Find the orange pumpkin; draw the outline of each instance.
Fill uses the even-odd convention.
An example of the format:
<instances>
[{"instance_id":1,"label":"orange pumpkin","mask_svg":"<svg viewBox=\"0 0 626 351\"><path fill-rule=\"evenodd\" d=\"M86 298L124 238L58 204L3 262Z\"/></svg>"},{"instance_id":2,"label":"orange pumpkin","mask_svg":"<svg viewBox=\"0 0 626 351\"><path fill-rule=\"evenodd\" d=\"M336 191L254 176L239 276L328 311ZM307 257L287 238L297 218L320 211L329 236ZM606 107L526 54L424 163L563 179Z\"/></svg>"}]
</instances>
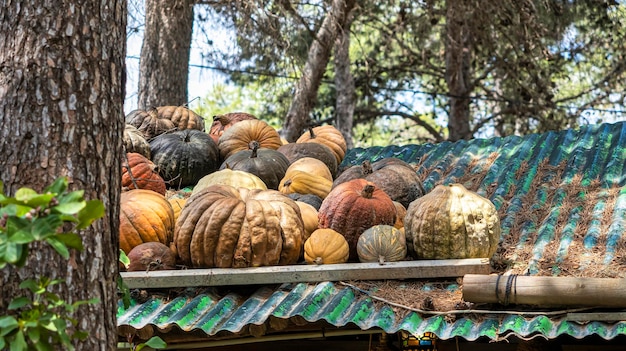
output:
<instances>
[{"instance_id":1,"label":"orange pumpkin","mask_svg":"<svg viewBox=\"0 0 626 351\"><path fill-rule=\"evenodd\" d=\"M164 196L166 192L166 186L163 179L156 170L156 165L151 161L139 153L127 153L122 166L122 174L121 183L123 188L132 189L141 189L152 190Z\"/></svg>"},{"instance_id":2,"label":"orange pumpkin","mask_svg":"<svg viewBox=\"0 0 626 351\"><path fill-rule=\"evenodd\" d=\"M331 149L335 156L338 164L341 164L345 156L347 149L346 141L342 134L338 129L331 125L324 125L312 128L311 128L297 139L295 143L304 143L311 142L323 144Z\"/></svg>"},{"instance_id":3,"label":"orange pumpkin","mask_svg":"<svg viewBox=\"0 0 626 351\"><path fill-rule=\"evenodd\" d=\"M344 263L348 261L349 253L349 247L347 242L343 235L334 230L326 228L327 229L316 229L305 242L304 247L304 257L306 262L310 264L331 264Z\"/></svg>"},{"instance_id":4,"label":"orange pumpkin","mask_svg":"<svg viewBox=\"0 0 626 351\"><path fill-rule=\"evenodd\" d=\"M257 117L251 114L243 112L234 112L230 113L225 113L227 114L213 116L213 122L208 133L215 142L217 144L221 135L228 129L235 124L239 122L244 120L248 120L257 119Z\"/></svg>"},{"instance_id":5,"label":"orange pumpkin","mask_svg":"<svg viewBox=\"0 0 626 351\"><path fill-rule=\"evenodd\" d=\"M220 137L218 143L220 154L223 160L227 159L231 155L242 150L248 150L250 145L254 141L258 142L260 148L266 148L275 150L279 148L282 144L280 136L276 130L264 121L256 119L251 119L238 122L224 132Z\"/></svg>"}]
</instances>

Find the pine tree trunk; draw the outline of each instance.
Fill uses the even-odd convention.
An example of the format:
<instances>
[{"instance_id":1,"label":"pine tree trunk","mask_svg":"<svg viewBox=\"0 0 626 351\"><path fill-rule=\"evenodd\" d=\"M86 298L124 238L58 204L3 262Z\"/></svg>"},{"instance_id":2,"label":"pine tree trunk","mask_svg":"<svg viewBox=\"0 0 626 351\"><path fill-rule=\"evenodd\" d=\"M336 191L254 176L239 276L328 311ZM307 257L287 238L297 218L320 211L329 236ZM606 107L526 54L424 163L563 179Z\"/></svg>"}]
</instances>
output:
<instances>
[{"instance_id":1,"label":"pine tree trunk","mask_svg":"<svg viewBox=\"0 0 626 351\"><path fill-rule=\"evenodd\" d=\"M305 130L309 124L309 115L315 105L317 98L317 92L329 61L333 45L338 34L341 28L346 22L349 13L354 6L355 0L333 0L331 7L309 49L307 60L300 79L296 85L294 97L286 117L282 131L282 135L287 141L292 142L296 140Z\"/></svg>"},{"instance_id":2,"label":"pine tree trunk","mask_svg":"<svg viewBox=\"0 0 626 351\"><path fill-rule=\"evenodd\" d=\"M350 28L352 21L352 15L349 14L347 19L336 39L335 46L335 84L337 93L336 110L336 126L345 138L348 149L353 147L352 131L353 125L353 119L356 102L355 83L351 71L351 64L349 51L350 45Z\"/></svg>"},{"instance_id":3,"label":"pine tree trunk","mask_svg":"<svg viewBox=\"0 0 626 351\"><path fill-rule=\"evenodd\" d=\"M470 127L470 95L472 91L471 80L472 39L468 21L472 20L471 12L472 8L469 0L459 0L457 1L446 1L445 59L446 63L445 77L449 92L449 119L448 124L449 140L454 141L472 138Z\"/></svg>"},{"instance_id":4,"label":"pine tree trunk","mask_svg":"<svg viewBox=\"0 0 626 351\"><path fill-rule=\"evenodd\" d=\"M24 185L39 191L60 176L68 176L71 190L84 189L86 199L100 199L106 207L106 215L81 233L85 250L73 253L68 262L47 245L31 245L31 255L25 267L19 270L8 268L0 270L0 311L5 311L12 296L25 294L18 286L20 281L41 274L54 278L65 280L66 284L59 285L58 292L67 302L97 298L99 303L81 306L74 315L80 328L89 332L86 341L74 342L77 350L115 350L117 341L116 323L118 255L121 138L123 130L123 105L125 72L124 59L126 44L126 1L90 0L79 1L65 0L52 1L5 0L0 19L0 176L8 195Z\"/></svg>"},{"instance_id":5,"label":"pine tree trunk","mask_svg":"<svg viewBox=\"0 0 626 351\"><path fill-rule=\"evenodd\" d=\"M193 2L189 0L145 0L145 30L141 52L138 93L139 97L138 108L145 109L167 105L185 105L188 101L188 72L193 23Z\"/></svg>"}]
</instances>

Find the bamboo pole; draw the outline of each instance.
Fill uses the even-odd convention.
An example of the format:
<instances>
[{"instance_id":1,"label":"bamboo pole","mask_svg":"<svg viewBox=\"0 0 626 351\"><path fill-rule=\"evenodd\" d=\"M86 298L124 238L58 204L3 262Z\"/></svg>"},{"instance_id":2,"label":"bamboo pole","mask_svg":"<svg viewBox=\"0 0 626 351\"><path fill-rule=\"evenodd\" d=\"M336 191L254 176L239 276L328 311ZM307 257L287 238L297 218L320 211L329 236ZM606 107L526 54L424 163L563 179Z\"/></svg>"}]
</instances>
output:
<instances>
[{"instance_id":1,"label":"bamboo pole","mask_svg":"<svg viewBox=\"0 0 626 351\"><path fill-rule=\"evenodd\" d=\"M626 307L626 279L602 278L556 277L535 276L466 274L463 279L462 295L465 301L477 303L523 304L547 306L577 306L612 307Z\"/></svg>"}]
</instances>

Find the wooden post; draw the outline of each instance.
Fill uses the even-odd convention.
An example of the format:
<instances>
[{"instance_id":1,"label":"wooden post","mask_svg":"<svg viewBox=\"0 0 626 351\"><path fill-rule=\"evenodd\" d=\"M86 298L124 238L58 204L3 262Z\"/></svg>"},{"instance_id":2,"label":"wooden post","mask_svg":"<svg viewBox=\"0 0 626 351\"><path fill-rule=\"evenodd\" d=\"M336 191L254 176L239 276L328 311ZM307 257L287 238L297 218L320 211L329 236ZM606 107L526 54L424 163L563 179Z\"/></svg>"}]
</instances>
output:
<instances>
[{"instance_id":1,"label":"wooden post","mask_svg":"<svg viewBox=\"0 0 626 351\"><path fill-rule=\"evenodd\" d=\"M477 303L522 304L548 306L582 306L615 307L626 307L626 279L600 278L556 277L534 276L466 274L463 279L462 293L465 301Z\"/></svg>"}]
</instances>

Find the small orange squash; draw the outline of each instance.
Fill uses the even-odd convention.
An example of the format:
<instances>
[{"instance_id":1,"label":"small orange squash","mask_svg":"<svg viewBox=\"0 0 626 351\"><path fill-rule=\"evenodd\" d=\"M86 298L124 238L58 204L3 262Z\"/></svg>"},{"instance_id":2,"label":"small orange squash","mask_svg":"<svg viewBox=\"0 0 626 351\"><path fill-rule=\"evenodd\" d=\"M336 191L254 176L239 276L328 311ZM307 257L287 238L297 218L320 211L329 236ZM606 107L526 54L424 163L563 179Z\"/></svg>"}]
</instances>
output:
<instances>
[{"instance_id":1,"label":"small orange squash","mask_svg":"<svg viewBox=\"0 0 626 351\"><path fill-rule=\"evenodd\" d=\"M318 229L318 222L319 224L318 215L318 211L311 205L307 203L300 201L294 201L300 209L301 215L303 221L304 227L304 240L308 239L313 232Z\"/></svg>"},{"instance_id":2,"label":"small orange squash","mask_svg":"<svg viewBox=\"0 0 626 351\"><path fill-rule=\"evenodd\" d=\"M385 262L394 262L404 260L407 254L407 248L405 234L393 226L387 225L377 225L368 229L359 237L357 245L357 251L360 262L378 262L382 264Z\"/></svg>"},{"instance_id":3,"label":"small orange squash","mask_svg":"<svg viewBox=\"0 0 626 351\"><path fill-rule=\"evenodd\" d=\"M329 147L335 155L338 164L341 164L345 156L347 149L346 141L342 134L338 129L331 125L324 125L312 128L311 128L297 139L295 143L305 143L310 142L319 143Z\"/></svg>"},{"instance_id":4,"label":"small orange squash","mask_svg":"<svg viewBox=\"0 0 626 351\"><path fill-rule=\"evenodd\" d=\"M349 248L348 243L342 235L334 230L330 229L316 229L305 242L304 247L304 257L306 262L310 264L334 264L347 262L349 255Z\"/></svg>"}]
</instances>

